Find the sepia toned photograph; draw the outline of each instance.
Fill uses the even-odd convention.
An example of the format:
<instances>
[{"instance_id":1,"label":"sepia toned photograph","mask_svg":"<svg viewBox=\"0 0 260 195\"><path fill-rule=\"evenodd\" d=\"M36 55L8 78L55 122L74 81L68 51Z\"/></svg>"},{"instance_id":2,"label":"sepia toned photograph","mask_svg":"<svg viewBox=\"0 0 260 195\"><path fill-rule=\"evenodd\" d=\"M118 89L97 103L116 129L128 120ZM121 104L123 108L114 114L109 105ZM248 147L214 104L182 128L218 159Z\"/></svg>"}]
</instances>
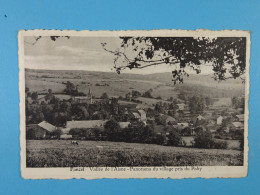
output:
<instances>
[{"instance_id":1,"label":"sepia toned photograph","mask_svg":"<svg viewBox=\"0 0 260 195\"><path fill-rule=\"evenodd\" d=\"M171 30L138 31L65 31L32 30L19 32L20 103L21 151L21 171L23 177L32 179L51 178L65 179L76 178L94 179L99 178L146 178L243 177L247 176L248 130L249 56L250 39L248 31L215 31L203 30L193 31Z\"/></svg>"}]
</instances>

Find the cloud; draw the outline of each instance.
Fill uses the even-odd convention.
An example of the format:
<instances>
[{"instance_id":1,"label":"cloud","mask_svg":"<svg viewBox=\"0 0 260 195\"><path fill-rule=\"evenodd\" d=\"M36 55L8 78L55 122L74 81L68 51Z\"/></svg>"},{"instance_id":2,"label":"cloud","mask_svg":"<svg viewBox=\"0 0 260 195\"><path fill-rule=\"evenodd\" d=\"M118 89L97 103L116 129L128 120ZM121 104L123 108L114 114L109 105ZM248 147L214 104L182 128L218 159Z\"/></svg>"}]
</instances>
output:
<instances>
[{"instance_id":1,"label":"cloud","mask_svg":"<svg viewBox=\"0 0 260 195\"><path fill-rule=\"evenodd\" d=\"M96 50L92 50L88 48L68 47L70 46L59 46L55 48L55 52L54 54L61 56L74 56L83 57L91 59L96 58L105 54L105 52L98 51Z\"/></svg>"},{"instance_id":2,"label":"cloud","mask_svg":"<svg viewBox=\"0 0 260 195\"><path fill-rule=\"evenodd\" d=\"M74 56L61 56L45 55L43 56L25 56L25 68L40 69L58 69L62 70L63 68L64 70L75 69L90 70L95 71L93 70L100 71L110 71L113 66L113 65L107 62L107 58L103 58L99 56L99 58L94 57L90 56L80 56L82 57Z\"/></svg>"}]
</instances>

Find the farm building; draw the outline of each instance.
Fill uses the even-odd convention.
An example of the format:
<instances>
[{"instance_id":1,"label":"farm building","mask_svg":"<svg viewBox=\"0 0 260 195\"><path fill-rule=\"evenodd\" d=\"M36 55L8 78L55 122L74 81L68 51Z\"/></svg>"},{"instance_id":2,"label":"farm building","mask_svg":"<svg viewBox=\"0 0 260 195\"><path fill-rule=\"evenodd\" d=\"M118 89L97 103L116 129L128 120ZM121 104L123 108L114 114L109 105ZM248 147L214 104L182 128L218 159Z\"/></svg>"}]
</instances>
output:
<instances>
[{"instance_id":1,"label":"farm building","mask_svg":"<svg viewBox=\"0 0 260 195\"><path fill-rule=\"evenodd\" d=\"M45 130L38 126L38 124L30 124L32 125L27 125L26 128L26 139L43 139L47 137L48 137L48 131Z\"/></svg>"},{"instance_id":2,"label":"farm building","mask_svg":"<svg viewBox=\"0 0 260 195\"><path fill-rule=\"evenodd\" d=\"M42 139L50 137L51 132L55 131L56 129L56 127L45 121L42 121L42 122L38 124L34 124L28 125L26 127L26 139Z\"/></svg>"},{"instance_id":3,"label":"farm building","mask_svg":"<svg viewBox=\"0 0 260 195\"><path fill-rule=\"evenodd\" d=\"M71 129L81 129L79 128L86 129L93 129L95 128L104 130L104 126L107 121L108 120L83 120L81 121L67 121L66 128Z\"/></svg>"},{"instance_id":4,"label":"farm building","mask_svg":"<svg viewBox=\"0 0 260 195\"><path fill-rule=\"evenodd\" d=\"M56 127L45 121L42 121L42 122L38 124L38 126L48 131L48 132L52 132L57 129Z\"/></svg>"}]
</instances>

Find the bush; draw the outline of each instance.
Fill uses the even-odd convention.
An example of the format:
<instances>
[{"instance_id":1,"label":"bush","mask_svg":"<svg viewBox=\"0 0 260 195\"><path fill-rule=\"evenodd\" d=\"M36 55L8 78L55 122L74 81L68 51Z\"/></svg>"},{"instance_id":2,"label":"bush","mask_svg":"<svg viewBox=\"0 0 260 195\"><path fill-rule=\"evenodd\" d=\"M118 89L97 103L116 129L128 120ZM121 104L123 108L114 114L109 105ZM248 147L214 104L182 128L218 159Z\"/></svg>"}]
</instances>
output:
<instances>
[{"instance_id":1,"label":"bush","mask_svg":"<svg viewBox=\"0 0 260 195\"><path fill-rule=\"evenodd\" d=\"M154 144L163 145L165 142L165 137L162 135L160 134L158 134L154 136L152 140L153 145Z\"/></svg>"},{"instance_id":2,"label":"bush","mask_svg":"<svg viewBox=\"0 0 260 195\"><path fill-rule=\"evenodd\" d=\"M212 142L213 140L211 132L207 131L199 131L195 137L194 140L194 147L201 148L212 148Z\"/></svg>"},{"instance_id":3,"label":"bush","mask_svg":"<svg viewBox=\"0 0 260 195\"><path fill-rule=\"evenodd\" d=\"M168 143L166 144L173 146L179 146L181 144L182 140L181 136L180 135L177 131L171 131L169 132Z\"/></svg>"},{"instance_id":4,"label":"bush","mask_svg":"<svg viewBox=\"0 0 260 195\"><path fill-rule=\"evenodd\" d=\"M200 148L211 149L227 149L228 144L227 143L226 141L218 141L214 140L211 132L207 131L201 131L195 136L194 143L194 147Z\"/></svg>"},{"instance_id":5,"label":"bush","mask_svg":"<svg viewBox=\"0 0 260 195\"><path fill-rule=\"evenodd\" d=\"M214 141L213 139L213 148L216 149L227 149L228 145L226 141Z\"/></svg>"}]
</instances>

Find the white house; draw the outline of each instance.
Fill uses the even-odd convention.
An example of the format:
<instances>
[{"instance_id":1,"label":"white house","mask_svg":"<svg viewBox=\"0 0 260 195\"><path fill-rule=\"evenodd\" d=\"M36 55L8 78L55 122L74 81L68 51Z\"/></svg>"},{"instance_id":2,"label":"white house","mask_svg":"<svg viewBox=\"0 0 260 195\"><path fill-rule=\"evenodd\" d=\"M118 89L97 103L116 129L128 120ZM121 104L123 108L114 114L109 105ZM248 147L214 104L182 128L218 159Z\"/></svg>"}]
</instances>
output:
<instances>
[{"instance_id":1,"label":"white house","mask_svg":"<svg viewBox=\"0 0 260 195\"><path fill-rule=\"evenodd\" d=\"M199 115L197 118L197 120L204 120L205 118L203 116Z\"/></svg>"},{"instance_id":2,"label":"white house","mask_svg":"<svg viewBox=\"0 0 260 195\"><path fill-rule=\"evenodd\" d=\"M129 127L130 126L130 122L120 122L118 123L121 129L124 129Z\"/></svg>"},{"instance_id":3,"label":"white house","mask_svg":"<svg viewBox=\"0 0 260 195\"><path fill-rule=\"evenodd\" d=\"M232 124L235 129L243 129L244 128L244 124L241 122L233 122Z\"/></svg>"},{"instance_id":4,"label":"white house","mask_svg":"<svg viewBox=\"0 0 260 195\"><path fill-rule=\"evenodd\" d=\"M140 116L140 120L144 122L147 120L145 111L140 109L139 111L138 109L138 112Z\"/></svg>"},{"instance_id":5,"label":"white house","mask_svg":"<svg viewBox=\"0 0 260 195\"><path fill-rule=\"evenodd\" d=\"M177 123L178 126L187 127L190 125L186 122L182 122L184 123Z\"/></svg>"},{"instance_id":6,"label":"white house","mask_svg":"<svg viewBox=\"0 0 260 195\"><path fill-rule=\"evenodd\" d=\"M217 125L222 125L223 117L221 116L220 115L217 119Z\"/></svg>"},{"instance_id":7,"label":"white house","mask_svg":"<svg viewBox=\"0 0 260 195\"><path fill-rule=\"evenodd\" d=\"M179 109L180 111L181 109L181 111L185 109L185 104L183 103L179 104L177 104L177 105Z\"/></svg>"},{"instance_id":8,"label":"white house","mask_svg":"<svg viewBox=\"0 0 260 195\"><path fill-rule=\"evenodd\" d=\"M83 120L81 121L67 121L66 128L69 129L77 128L88 129L93 129L95 128L104 130L104 126L107 121L108 120Z\"/></svg>"},{"instance_id":9,"label":"white house","mask_svg":"<svg viewBox=\"0 0 260 195\"><path fill-rule=\"evenodd\" d=\"M66 134L62 134L64 135L60 135L60 139L71 139L72 137L72 135Z\"/></svg>"}]
</instances>

